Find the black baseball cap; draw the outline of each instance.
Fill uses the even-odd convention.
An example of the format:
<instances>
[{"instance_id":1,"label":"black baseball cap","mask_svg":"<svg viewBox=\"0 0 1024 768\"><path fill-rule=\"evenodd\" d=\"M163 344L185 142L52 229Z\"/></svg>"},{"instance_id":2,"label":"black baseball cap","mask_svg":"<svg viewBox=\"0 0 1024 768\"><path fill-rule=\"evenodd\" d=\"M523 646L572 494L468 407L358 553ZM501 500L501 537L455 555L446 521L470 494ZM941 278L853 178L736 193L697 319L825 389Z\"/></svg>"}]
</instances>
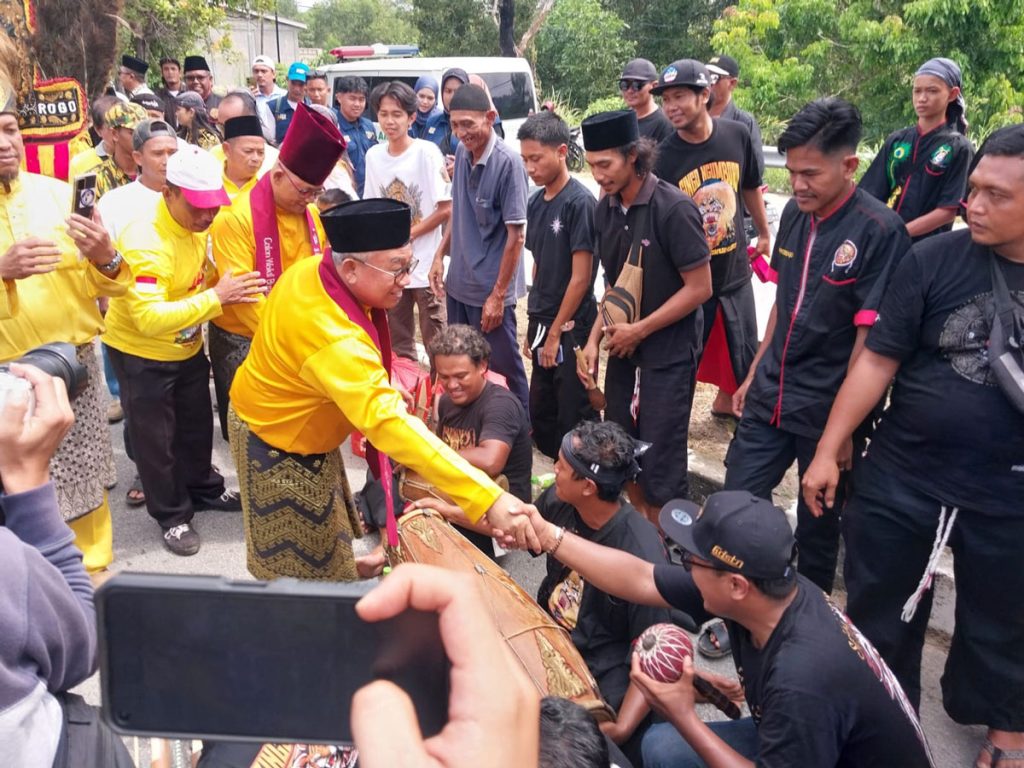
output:
<instances>
[{"instance_id":1,"label":"black baseball cap","mask_svg":"<svg viewBox=\"0 0 1024 768\"><path fill-rule=\"evenodd\" d=\"M721 491L710 495L702 508L692 502L680 499L669 501L661 510L658 523L666 536L688 552L712 563L717 567L751 578L774 579L786 577L791 573L796 549L795 537L784 512L770 502L743 491Z\"/></svg>"},{"instance_id":2,"label":"black baseball cap","mask_svg":"<svg viewBox=\"0 0 1024 768\"><path fill-rule=\"evenodd\" d=\"M719 75L734 78L738 78L739 74L739 66L735 59L727 55L715 55L707 62L706 67L708 71Z\"/></svg>"},{"instance_id":3,"label":"black baseball cap","mask_svg":"<svg viewBox=\"0 0 1024 768\"><path fill-rule=\"evenodd\" d=\"M619 80L634 80L641 81L645 83L657 80L658 76L657 70L652 62L643 58L637 58L629 61L625 66Z\"/></svg>"},{"instance_id":4,"label":"black baseball cap","mask_svg":"<svg viewBox=\"0 0 1024 768\"><path fill-rule=\"evenodd\" d=\"M704 64L696 60L686 59L673 62L661 73L657 83L652 89L652 94L659 94L670 88L683 86L702 89L707 88L711 85L710 77Z\"/></svg>"}]
</instances>

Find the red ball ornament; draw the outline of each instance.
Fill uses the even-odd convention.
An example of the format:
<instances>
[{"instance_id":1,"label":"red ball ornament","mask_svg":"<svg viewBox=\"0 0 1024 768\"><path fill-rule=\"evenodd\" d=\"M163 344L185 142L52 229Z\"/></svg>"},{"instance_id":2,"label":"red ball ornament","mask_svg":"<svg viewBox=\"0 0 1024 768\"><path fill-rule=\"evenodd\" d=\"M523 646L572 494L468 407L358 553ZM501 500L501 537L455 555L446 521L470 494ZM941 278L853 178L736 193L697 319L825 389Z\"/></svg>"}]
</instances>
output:
<instances>
[{"instance_id":1,"label":"red ball ornament","mask_svg":"<svg viewBox=\"0 0 1024 768\"><path fill-rule=\"evenodd\" d=\"M659 623L649 627L634 641L633 652L639 659L641 671L658 682L670 683L679 680L682 674L684 658L693 656L692 641L685 631L673 624L667 623Z\"/></svg>"}]
</instances>

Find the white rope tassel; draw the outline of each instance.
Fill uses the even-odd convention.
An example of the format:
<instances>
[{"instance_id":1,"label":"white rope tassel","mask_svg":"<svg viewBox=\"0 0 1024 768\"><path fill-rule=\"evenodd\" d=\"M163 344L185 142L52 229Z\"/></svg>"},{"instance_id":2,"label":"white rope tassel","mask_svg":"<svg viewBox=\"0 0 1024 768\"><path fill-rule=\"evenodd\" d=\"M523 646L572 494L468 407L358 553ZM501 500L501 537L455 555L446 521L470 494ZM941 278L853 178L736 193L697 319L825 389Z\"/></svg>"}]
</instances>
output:
<instances>
[{"instance_id":1,"label":"white rope tassel","mask_svg":"<svg viewBox=\"0 0 1024 768\"><path fill-rule=\"evenodd\" d=\"M902 622L908 623L913 619L919 604L924 595L932 586L934 574L938 567L939 560L953 529L959 508L954 506L947 519L947 507L942 505L934 544L924 573L916 590L905 603L901 617Z\"/></svg>"}]
</instances>

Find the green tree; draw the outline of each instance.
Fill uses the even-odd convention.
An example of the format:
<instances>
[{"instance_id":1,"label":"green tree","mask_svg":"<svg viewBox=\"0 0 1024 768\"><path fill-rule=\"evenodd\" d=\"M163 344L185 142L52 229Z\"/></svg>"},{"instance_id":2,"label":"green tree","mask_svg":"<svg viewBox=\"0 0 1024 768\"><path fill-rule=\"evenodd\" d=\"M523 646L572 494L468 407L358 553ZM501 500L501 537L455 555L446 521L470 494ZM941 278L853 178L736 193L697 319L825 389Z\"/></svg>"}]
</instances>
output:
<instances>
[{"instance_id":1,"label":"green tree","mask_svg":"<svg viewBox=\"0 0 1024 768\"><path fill-rule=\"evenodd\" d=\"M939 54L957 61L964 72L964 89L973 136L978 139L1000 125L1021 120L1024 88L1020 73L1024 70L1024 0L916 0L907 3L878 0L742 0L725 11L714 26L714 49L733 55L740 62L742 82L736 96L738 103L759 117L767 139L773 142L785 121L806 102L821 95L842 96L858 106L864 119L866 141L876 144L890 132L915 120L910 97L912 78L920 63Z\"/></svg>"},{"instance_id":2,"label":"green tree","mask_svg":"<svg viewBox=\"0 0 1024 768\"><path fill-rule=\"evenodd\" d=\"M223 0L215 3L208 0L125 0L123 10L118 19L120 23L119 50L129 50L153 62L166 55L180 58L185 52L210 50L217 33L224 32L228 11L264 13L273 11L274 0Z\"/></svg>"},{"instance_id":3,"label":"green tree","mask_svg":"<svg viewBox=\"0 0 1024 768\"><path fill-rule=\"evenodd\" d=\"M376 43L395 44L414 44L418 42L419 34L409 10L393 0L326 0L314 6L301 17L308 29L299 36L304 46L328 49L342 45L364 45Z\"/></svg>"},{"instance_id":4,"label":"green tree","mask_svg":"<svg viewBox=\"0 0 1024 768\"><path fill-rule=\"evenodd\" d=\"M419 31L419 42L422 54L429 56L496 56L502 54L499 39L499 27L503 2L496 3L492 0L412 0L412 15L414 24ZM514 0L513 39L520 40L533 19L536 9L534 0Z\"/></svg>"},{"instance_id":5,"label":"green tree","mask_svg":"<svg viewBox=\"0 0 1024 768\"><path fill-rule=\"evenodd\" d=\"M554 7L538 34L535 41L536 73L543 89L548 92L557 92L561 98L579 109L600 98L614 93L614 86L623 65L634 53L634 43L624 36L625 24L615 13L604 8L598 0L556 0Z\"/></svg>"},{"instance_id":6,"label":"green tree","mask_svg":"<svg viewBox=\"0 0 1024 768\"><path fill-rule=\"evenodd\" d=\"M695 58L705 62L715 52L710 44L713 23L728 4L728 0L700 0L696 2L681 2L677 0L603 0L602 5L625 21L627 26L623 34L634 43L636 55L651 59L660 69L675 60L683 58Z\"/></svg>"}]
</instances>

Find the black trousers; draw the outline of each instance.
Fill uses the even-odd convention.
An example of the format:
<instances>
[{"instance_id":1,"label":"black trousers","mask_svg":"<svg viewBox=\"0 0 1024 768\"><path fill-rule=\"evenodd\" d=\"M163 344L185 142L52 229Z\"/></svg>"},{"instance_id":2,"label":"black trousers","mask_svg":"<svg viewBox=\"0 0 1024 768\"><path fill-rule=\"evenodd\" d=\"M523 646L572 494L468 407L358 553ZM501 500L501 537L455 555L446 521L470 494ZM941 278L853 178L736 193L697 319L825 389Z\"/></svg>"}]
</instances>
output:
<instances>
[{"instance_id":1,"label":"black trousers","mask_svg":"<svg viewBox=\"0 0 1024 768\"><path fill-rule=\"evenodd\" d=\"M960 509L949 542L953 553L956 587L955 628L941 683L945 709L953 720L963 724L982 724L999 730L1024 731L1024 517L989 516L980 510ZM902 607L920 582L934 543L942 502L925 494L872 461L870 454L855 468L854 491L844 512L842 529L846 550L844 573L848 593L847 614L876 647L896 675L914 706L919 706L921 657L932 603L932 591L926 592L910 624L901 620Z\"/></svg>"},{"instance_id":2,"label":"black trousers","mask_svg":"<svg viewBox=\"0 0 1024 768\"><path fill-rule=\"evenodd\" d=\"M765 499L771 499L773 492L795 459L800 479L813 458L818 440L797 435L749 417L743 417L740 422L726 455L727 469L724 488L728 490L743 490ZM843 508L845 483L841 481L833 510L827 510L820 519L813 516L803 500L802 495L798 496L796 538L799 546L798 571L827 592L832 591L838 556L839 532L839 510Z\"/></svg>"},{"instance_id":3,"label":"black trousers","mask_svg":"<svg viewBox=\"0 0 1024 768\"><path fill-rule=\"evenodd\" d=\"M538 449L545 455L553 459L557 459L562 437L582 421L599 419L599 414L591 407L587 393L576 372L574 345L585 345L590 328L575 329L561 336L562 362L552 368L541 367L534 356L530 384L530 415L533 439ZM532 318L528 324L527 339L533 339L538 321Z\"/></svg>"},{"instance_id":4,"label":"black trousers","mask_svg":"<svg viewBox=\"0 0 1024 768\"><path fill-rule=\"evenodd\" d=\"M212 411L209 384L210 365L203 351L184 361L166 362L143 358L111 348L110 355L121 389L121 399L125 414L126 433L130 438L133 456L146 498L146 505L150 515L165 529L191 521L194 513L193 500L219 496L224 490L224 480L211 466L213 434Z\"/></svg>"},{"instance_id":5,"label":"black trousers","mask_svg":"<svg viewBox=\"0 0 1024 768\"><path fill-rule=\"evenodd\" d=\"M651 443L651 447L640 461L641 471L638 481L649 504L661 506L674 498L689 498L687 442L689 421L696 381L696 348L690 359L663 367L642 369L640 375L638 412L635 423L631 411L637 368L631 360L613 357L608 360L605 382L607 405L605 415L607 420L620 424L628 433L642 441Z\"/></svg>"},{"instance_id":6,"label":"black trousers","mask_svg":"<svg viewBox=\"0 0 1024 768\"><path fill-rule=\"evenodd\" d=\"M723 322L723 328L729 349L729 356L737 386L746 378L757 351L759 340L756 318L756 309L752 283L748 279L742 285L726 294L714 295L702 305L704 322L702 353L706 352L710 335L716 322ZM722 311L720 318L718 311L720 307Z\"/></svg>"}]
</instances>

